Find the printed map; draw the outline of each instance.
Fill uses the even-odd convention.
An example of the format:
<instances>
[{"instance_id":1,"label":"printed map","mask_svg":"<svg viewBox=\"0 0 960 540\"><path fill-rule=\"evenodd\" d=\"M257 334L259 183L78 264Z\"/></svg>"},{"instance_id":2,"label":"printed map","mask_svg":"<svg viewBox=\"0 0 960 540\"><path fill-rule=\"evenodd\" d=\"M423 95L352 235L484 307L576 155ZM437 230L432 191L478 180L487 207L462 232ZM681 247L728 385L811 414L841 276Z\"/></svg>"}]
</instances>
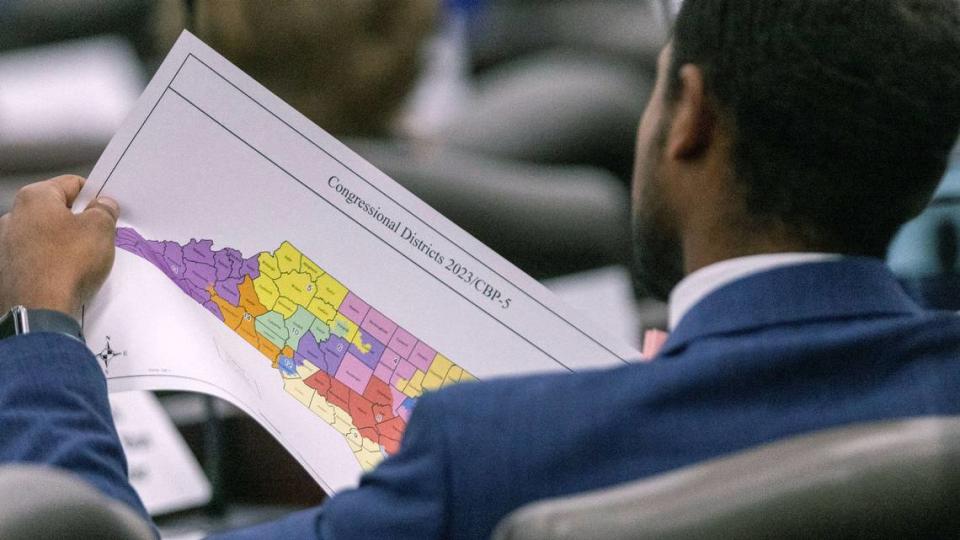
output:
<instances>
[{"instance_id":1,"label":"printed map","mask_svg":"<svg viewBox=\"0 0 960 540\"><path fill-rule=\"evenodd\" d=\"M132 228L119 228L116 245L152 263L187 294L264 355L279 374L286 392L343 435L362 469L368 470L396 451L416 400L423 392L462 381L475 380L472 375L379 312L286 241L273 252L262 252L246 259L237 249L225 248L214 250L212 240L191 240L183 246L175 241L147 240Z\"/></svg>"}]
</instances>

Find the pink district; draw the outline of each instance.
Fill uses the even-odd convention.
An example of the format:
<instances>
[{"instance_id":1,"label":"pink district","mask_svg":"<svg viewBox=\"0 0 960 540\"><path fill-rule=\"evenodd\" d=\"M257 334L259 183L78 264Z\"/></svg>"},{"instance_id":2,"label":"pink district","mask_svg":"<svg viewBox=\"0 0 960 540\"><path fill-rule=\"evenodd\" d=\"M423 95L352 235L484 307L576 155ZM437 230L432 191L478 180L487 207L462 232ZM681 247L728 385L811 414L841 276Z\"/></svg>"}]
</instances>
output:
<instances>
[{"instance_id":1,"label":"pink district","mask_svg":"<svg viewBox=\"0 0 960 540\"><path fill-rule=\"evenodd\" d=\"M285 378L299 378L298 367L308 362L319 370L303 379L303 383L331 404L350 414L354 425L362 437L378 443L382 453L389 456L399 448L399 440L423 386L437 387L442 378L444 384L473 377L458 368L455 378L449 360L440 361L437 352L348 290L336 311L357 325L358 331L349 341L336 332L342 329L332 320L321 320L308 310L309 305L298 305L295 314L287 318L274 310L256 314L258 340L272 340L276 352L271 360ZM116 243L118 247L143 258L158 268L185 293L226 323L221 307L229 313L251 316L245 310L240 288L245 279L256 280L260 275L260 257L273 257L267 251L246 259L233 248L213 249L213 241L192 239L185 246L171 241L147 240L132 228L118 228ZM435 360L444 366L445 373L430 373ZM315 265L303 256L303 267ZM296 251L289 243L283 243L284 249ZM218 297L219 305L212 300L211 290ZM261 345L260 352L269 356Z\"/></svg>"}]
</instances>

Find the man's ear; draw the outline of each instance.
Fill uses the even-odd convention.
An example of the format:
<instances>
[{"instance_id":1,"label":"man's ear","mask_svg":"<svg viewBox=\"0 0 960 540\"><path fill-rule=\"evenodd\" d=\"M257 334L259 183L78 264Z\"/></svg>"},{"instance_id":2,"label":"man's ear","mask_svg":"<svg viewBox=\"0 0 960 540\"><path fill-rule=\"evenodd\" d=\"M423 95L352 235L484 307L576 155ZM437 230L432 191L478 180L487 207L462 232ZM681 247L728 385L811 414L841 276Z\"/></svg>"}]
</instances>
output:
<instances>
[{"instance_id":1,"label":"man's ear","mask_svg":"<svg viewBox=\"0 0 960 540\"><path fill-rule=\"evenodd\" d=\"M712 144L715 115L706 96L703 72L697 65L686 64L679 70L680 88L673 108L672 123L666 147L669 157L676 159L687 159L696 158Z\"/></svg>"}]
</instances>

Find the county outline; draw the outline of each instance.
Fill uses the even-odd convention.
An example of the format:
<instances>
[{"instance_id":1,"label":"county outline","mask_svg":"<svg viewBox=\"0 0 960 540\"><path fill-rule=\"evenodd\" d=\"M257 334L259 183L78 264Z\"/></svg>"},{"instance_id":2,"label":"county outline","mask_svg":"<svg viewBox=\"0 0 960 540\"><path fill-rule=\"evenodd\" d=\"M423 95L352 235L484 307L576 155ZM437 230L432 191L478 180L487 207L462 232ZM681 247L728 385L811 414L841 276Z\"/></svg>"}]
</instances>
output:
<instances>
[{"instance_id":1,"label":"county outline","mask_svg":"<svg viewBox=\"0 0 960 540\"><path fill-rule=\"evenodd\" d=\"M385 457L396 452L417 398L424 392L459 382L474 380L472 375L378 311L285 240L274 252L262 252L247 258L231 247L214 250L212 240L191 240L183 245L173 241L147 240L132 228L118 228L116 246L145 259L158 268L182 290L269 359L281 377L286 392L343 435L362 469L370 470Z\"/></svg>"}]
</instances>

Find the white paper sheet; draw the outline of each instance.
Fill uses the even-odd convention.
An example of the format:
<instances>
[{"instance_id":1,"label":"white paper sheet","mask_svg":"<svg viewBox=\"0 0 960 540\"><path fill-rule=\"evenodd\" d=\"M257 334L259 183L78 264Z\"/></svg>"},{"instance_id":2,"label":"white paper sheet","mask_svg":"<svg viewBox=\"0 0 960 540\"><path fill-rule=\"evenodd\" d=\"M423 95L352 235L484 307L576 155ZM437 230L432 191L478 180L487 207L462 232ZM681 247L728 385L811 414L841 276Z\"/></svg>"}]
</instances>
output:
<instances>
[{"instance_id":1,"label":"white paper sheet","mask_svg":"<svg viewBox=\"0 0 960 540\"><path fill-rule=\"evenodd\" d=\"M112 414L127 460L130 481L140 496L147 509L153 516L203 505L211 501L212 489L198 462L155 396L149 392L120 392L111 394L110 399Z\"/></svg>"},{"instance_id":2,"label":"white paper sheet","mask_svg":"<svg viewBox=\"0 0 960 540\"><path fill-rule=\"evenodd\" d=\"M114 272L93 304L86 306L84 321L88 344L101 356L111 389L174 389L209 393L230 401L262 423L329 493L355 484L363 471L394 451L418 394L434 387L466 380L549 371L569 371L619 365L639 358L639 353L603 332L537 283L423 203L189 34L182 35L94 169L77 208L99 193L116 198L123 207ZM583 311L605 309L595 305L578 307Z\"/></svg>"},{"instance_id":3,"label":"white paper sheet","mask_svg":"<svg viewBox=\"0 0 960 540\"><path fill-rule=\"evenodd\" d=\"M639 306L635 299L631 277L627 269L620 266L611 266L544 280L543 285L576 310L579 305L585 319L587 316L607 332L622 339L627 343L640 344L642 324ZM602 305L603 309L590 309L595 305Z\"/></svg>"}]
</instances>

